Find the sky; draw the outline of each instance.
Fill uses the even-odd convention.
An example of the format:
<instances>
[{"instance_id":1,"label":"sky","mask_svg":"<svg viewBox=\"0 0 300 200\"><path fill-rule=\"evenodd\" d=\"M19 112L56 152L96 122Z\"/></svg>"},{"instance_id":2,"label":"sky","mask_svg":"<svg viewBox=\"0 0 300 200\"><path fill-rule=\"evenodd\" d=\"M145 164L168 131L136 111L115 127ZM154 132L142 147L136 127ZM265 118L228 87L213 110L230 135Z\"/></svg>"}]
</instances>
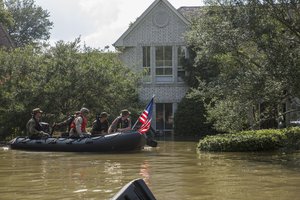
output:
<instances>
[{"instance_id":1,"label":"sky","mask_svg":"<svg viewBox=\"0 0 300 200\"><path fill-rule=\"evenodd\" d=\"M108 45L110 50L114 50L112 45L127 29L130 23L135 21L155 0L35 0L36 5L41 6L42 8L50 13L50 19L54 24L51 31L50 44L54 45L56 41L62 40L66 42L74 41L74 39L80 37L83 44L93 48L102 49ZM176 9L183 6L198 6L202 5L202 0L168 0Z\"/></svg>"}]
</instances>

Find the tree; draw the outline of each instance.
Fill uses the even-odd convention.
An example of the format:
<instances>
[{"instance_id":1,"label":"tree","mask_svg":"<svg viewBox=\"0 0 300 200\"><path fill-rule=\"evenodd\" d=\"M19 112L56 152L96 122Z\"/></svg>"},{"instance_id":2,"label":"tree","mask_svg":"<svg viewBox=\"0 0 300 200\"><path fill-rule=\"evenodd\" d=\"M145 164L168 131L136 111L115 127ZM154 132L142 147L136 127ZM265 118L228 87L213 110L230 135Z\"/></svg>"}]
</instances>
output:
<instances>
[{"instance_id":1,"label":"tree","mask_svg":"<svg viewBox=\"0 0 300 200\"><path fill-rule=\"evenodd\" d=\"M203 136L207 134L211 134L215 132L212 128L210 123L208 123L206 117L205 118L206 111L203 102L196 98L190 98L186 96L181 101L178 105L178 107L174 116L174 125L175 123L174 132L177 134L175 135Z\"/></svg>"},{"instance_id":2,"label":"tree","mask_svg":"<svg viewBox=\"0 0 300 200\"><path fill-rule=\"evenodd\" d=\"M45 75L43 80L46 103L48 108L58 114L62 114L80 109L83 105L95 112L104 110L110 113L118 115L120 110L130 105L134 107L136 101L138 101L136 87L138 77L129 69L123 66L118 58L116 53L104 53L97 50L87 48L81 49L79 44L81 40L77 39L73 42L65 43L61 41L57 42L55 47L51 48L44 56L44 62L42 70Z\"/></svg>"},{"instance_id":3,"label":"tree","mask_svg":"<svg viewBox=\"0 0 300 200\"><path fill-rule=\"evenodd\" d=\"M13 19L10 13L6 8L5 10L5 6L3 0L0 0L0 24L2 24L6 27L14 25L13 24Z\"/></svg>"},{"instance_id":4,"label":"tree","mask_svg":"<svg viewBox=\"0 0 300 200\"><path fill-rule=\"evenodd\" d=\"M25 126L30 116L32 109L39 106L44 112L43 120L51 124L66 118L68 114L72 114L83 106L87 107L91 112L89 122L92 122L96 114L103 111L110 113L112 117L119 115L120 110L126 108L133 110L137 107L138 98L136 89L139 77L128 68L122 65L116 53L105 53L89 48L81 48L79 38L72 42L65 43L62 41L57 42L55 47L41 51L37 49L29 46L8 51L0 50L0 88L0 119L1 123L0 130L0 138L4 138L10 135L15 134L19 135L25 133Z\"/></svg>"},{"instance_id":5,"label":"tree","mask_svg":"<svg viewBox=\"0 0 300 200\"><path fill-rule=\"evenodd\" d=\"M43 40L48 40L50 36L50 31L53 25L53 24L49 19L50 14L47 10L43 10L42 7L35 5L35 0L5 0L5 4L7 8L7 10L11 15L14 21L13 25L8 27L8 32L17 47L24 46L30 44L35 44Z\"/></svg>"},{"instance_id":6,"label":"tree","mask_svg":"<svg viewBox=\"0 0 300 200\"><path fill-rule=\"evenodd\" d=\"M215 127L219 130L226 131L230 131L246 129L265 120L275 120L278 116L278 107L285 101L288 96L299 96L299 87L295 86L299 81L299 56L299 13L297 9L297 5L291 1L281 1L277 4L273 1L245 1L241 0L237 1L213 1L208 2L211 3L202 10L201 16L193 21L191 30L187 36L188 42L195 52L196 56L194 69L198 71L198 78L199 82L197 87L195 87L191 95L206 99L209 119L214 122ZM206 74L209 69L215 71L214 76L208 79L200 75ZM286 17L293 12L292 23L287 23ZM264 110L259 110L256 106L264 103Z\"/></svg>"}]
</instances>

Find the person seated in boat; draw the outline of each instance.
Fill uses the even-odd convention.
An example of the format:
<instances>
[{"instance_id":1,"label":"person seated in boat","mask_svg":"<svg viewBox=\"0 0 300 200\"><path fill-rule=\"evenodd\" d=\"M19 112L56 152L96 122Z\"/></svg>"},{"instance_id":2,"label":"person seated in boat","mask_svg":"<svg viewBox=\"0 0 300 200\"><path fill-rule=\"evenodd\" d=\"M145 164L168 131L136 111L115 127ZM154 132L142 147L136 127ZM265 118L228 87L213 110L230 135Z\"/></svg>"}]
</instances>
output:
<instances>
[{"instance_id":1,"label":"person seated in boat","mask_svg":"<svg viewBox=\"0 0 300 200\"><path fill-rule=\"evenodd\" d=\"M63 131L61 135L61 137L68 137L69 135L69 134L71 127L70 129L71 124L74 120L80 113L80 111L76 111L74 114L70 115L69 115L67 119L61 122L54 122L54 124L52 126L52 131L57 130Z\"/></svg>"},{"instance_id":2,"label":"person seated in boat","mask_svg":"<svg viewBox=\"0 0 300 200\"><path fill-rule=\"evenodd\" d=\"M120 116L119 116L113 121L108 130L108 133L119 132L125 132L123 131L131 130L131 119L129 117L131 113L126 109L125 109L121 111Z\"/></svg>"},{"instance_id":3,"label":"person seated in boat","mask_svg":"<svg viewBox=\"0 0 300 200\"><path fill-rule=\"evenodd\" d=\"M89 110L86 108L81 108L80 112L75 118L72 122L70 126L70 131L69 133L70 137L75 137L73 138L82 137L89 137L90 135L91 134L86 131L87 123L87 117L89 113Z\"/></svg>"},{"instance_id":4,"label":"person seated in boat","mask_svg":"<svg viewBox=\"0 0 300 200\"><path fill-rule=\"evenodd\" d=\"M99 116L99 114L96 115L96 119L93 123L92 125L92 129L91 134L94 135L104 135L108 133L109 124L108 119L108 113L106 112L102 112Z\"/></svg>"},{"instance_id":5,"label":"person seated in boat","mask_svg":"<svg viewBox=\"0 0 300 200\"><path fill-rule=\"evenodd\" d=\"M28 121L26 125L27 133L30 139L37 139L46 138L50 136L49 134L44 131L46 131L40 121L42 116L43 111L39 108L36 108L32 110L32 116L30 120Z\"/></svg>"}]
</instances>

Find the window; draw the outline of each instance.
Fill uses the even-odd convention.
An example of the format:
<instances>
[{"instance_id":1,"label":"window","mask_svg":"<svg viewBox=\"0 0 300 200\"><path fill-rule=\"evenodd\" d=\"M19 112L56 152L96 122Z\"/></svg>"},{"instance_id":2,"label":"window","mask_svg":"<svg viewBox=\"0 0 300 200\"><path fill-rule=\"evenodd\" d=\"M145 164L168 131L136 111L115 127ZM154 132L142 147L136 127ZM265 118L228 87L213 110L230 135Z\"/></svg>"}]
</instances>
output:
<instances>
[{"instance_id":1,"label":"window","mask_svg":"<svg viewBox=\"0 0 300 200\"><path fill-rule=\"evenodd\" d=\"M188 54L186 46L177 46L175 50L172 46L159 46L153 47L153 52L151 53L152 48L149 46L142 46L142 58L143 78L144 82L151 82L151 74L155 75L155 83L169 83L174 81L179 82L183 82L186 76L186 72L184 68L183 69L184 63L188 58ZM173 77L174 69L177 69L177 77ZM176 64L177 59L177 68L172 65ZM151 65L151 60L153 61L152 66ZM174 51L177 55L173 54ZM151 67L153 71L151 73ZM174 80L174 78L177 79L178 80ZM175 61L175 63L172 62ZM174 58L175 55L175 60Z\"/></svg>"},{"instance_id":2,"label":"window","mask_svg":"<svg viewBox=\"0 0 300 200\"><path fill-rule=\"evenodd\" d=\"M178 73L177 77L177 81L179 82L183 82L186 74L184 69L183 66L185 61L187 57L187 52L186 47L182 46L180 46L179 48L178 46L177 53L178 66L177 75Z\"/></svg>"},{"instance_id":3,"label":"window","mask_svg":"<svg viewBox=\"0 0 300 200\"><path fill-rule=\"evenodd\" d=\"M156 81L161 82L170 82L172 81L173 71L173 65L172 61L173 56L172 51L172 46L159 46L155 47L155 65L156 69L155 70L156 77Z\"/></svg>"},{"instance_id":4,"label":"window","mask_svg":"<svg viewBox=\"0 0 300 200\"><path fill-rule=\"evenodd\" d=\"M173 112L172 103L157 103L156 106L156 130L160 130L165 131L172 130L173 128Z\"/></svg>"},{"instance_id":5,"label":"window","mask_svg":"<svg viewBox=\"0 0 300 200\"><path fill-rule=\"evenodd\" d=\"M146 82L150 82L151 78L150 80L151 73L150 62L150 46L144 46L143 49L143 71L144 81Z\"/></svg>"}]
</instances>

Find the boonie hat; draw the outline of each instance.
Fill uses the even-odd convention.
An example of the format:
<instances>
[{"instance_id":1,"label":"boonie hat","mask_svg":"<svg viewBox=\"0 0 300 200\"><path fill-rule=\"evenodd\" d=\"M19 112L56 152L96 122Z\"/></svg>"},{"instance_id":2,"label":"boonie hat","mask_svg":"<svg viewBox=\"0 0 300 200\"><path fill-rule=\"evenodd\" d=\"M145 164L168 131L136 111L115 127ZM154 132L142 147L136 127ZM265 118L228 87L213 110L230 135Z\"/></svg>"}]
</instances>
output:
<instances>
[{"instance_id":1,"label":"boonie hat","mask_svg":"<svg viewBox=\"0 0 300 200\"><path fill-rule=\"evenodd\" d=\"M40 108L36 108L32 110L32 114L43 113L43 112Z\"/></svg>"},{"instance_id":2,"label":"boonie hat","mask_svg":"<svg viewBox=\"0 0 300 200\"><path fill-rule=\"evenodd\" d=\"M110 115L106 112L103 112L100 114L100 118L104 117L108 117Z\"/></svg>"},{"instance_id":3,"label":"boonie hat","mask_svg":"<svg viewBox=\"0 0 300 200\"><path fill-rule=\"evenodd\" d=\"M123 116L130 115L132 113L130 112L126 109L125 109L121 111L121 115Z\"/></svg>"},{"instance_id":4,"label":"boonie hat","mask_svg":"<svg viewBox=\"0 0 300 200\"><path fill-rule=\"evenodd\" d=\"M84 108L81 108L80 112L83 113L89 113L89 110L87 108L83 107Z\"/></svg>"}]
</instances>

